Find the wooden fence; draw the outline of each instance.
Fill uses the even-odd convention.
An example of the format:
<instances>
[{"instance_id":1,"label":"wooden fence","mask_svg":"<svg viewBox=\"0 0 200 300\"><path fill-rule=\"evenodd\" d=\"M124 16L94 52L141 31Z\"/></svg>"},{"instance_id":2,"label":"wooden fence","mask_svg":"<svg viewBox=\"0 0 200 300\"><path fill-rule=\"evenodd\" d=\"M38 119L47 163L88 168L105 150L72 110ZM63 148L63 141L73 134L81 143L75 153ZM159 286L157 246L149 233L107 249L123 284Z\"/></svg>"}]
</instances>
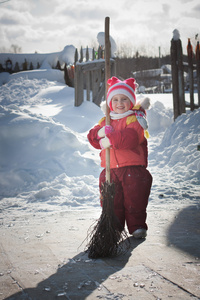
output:
<instances>
[{"instance_id":1,"label":"wooden fence","mask_svg":"<svg viewBox=\"0 0 200 300\"><path fill-rule=\"evenodd\" d=\"M100 47L96 53L93 48L93 50L91 59L89 59L89 52L87 47L86 52L84 58L82 47L80 53L80 58L78 61L78 50L76 49L75 57L74 76L75 98L75 106L80 106L84 100L85 96L87 101L91 101L98 105L100 105L103 97L105 97L105 65L104 52ZM111 72L111 76L114 76L116 72L115 60L110 58Z\"/></svg>"},{"instance_id":2,"label":"wooden fence","mask_svg":"<svg viewBox=\"0 0 200 300\"><path fill-rule=\"evenodd\" d=\"M5 64L4 68L3 66L0 62L0 73L2 72L15 73L22 71L32 70L34 69L33 64L31 61L29 64L25 58L24 62L20 65L17 61L14 65L10 58L9 58L5 61L4 66ZM36 68L38 69L40 68L40 64L38 62Z\"/></svg>"},{"instance_id":3,"label":"wooden fence","mask_svg":"<svg viewBox=\"0 0 200 300\"><path fill-rule=\"evenodd\" d=\"M197 42L196 49L196 55L193 54L193 49L189 38L188 40L187 51L188 57L188 61L185 65L183 62L182 44L180 38L176 39L173 38L171 41L171 55L172 77L173 100L174 114L174 120L181 114L186 112L186 108L190 108L192 111L196 108L200 107L200 49L199 42ZM189 84L190 102L186 104L185 98L185 94L184 71L186 67L189 78ZM194 78L193 73L196 69L196 84L198 96L198 104L194 102Z\"/></svg>"},{"instance_id":4,"label":"wooden fence","mask_svg":"<svg viewBox=\"0 0 200 300\"><path fill-rule=\"evenodd\" d=\"M31 61L29 62L25 59L24 58L24 62L20 64L19 62L16 62L15 65L9 57L4 63L4 67L0 62L0 73L2 72L6 72L10 73L10 74L19 72L24 71L35 70L40 68L40 64L41 63L37 62L37 66L34 67L33 63ZM54 69L58 69L64 71L67 66L65 65L62 69L59 61L58 59L56 66L52 68Z\"/></svg>"}]
</instances>

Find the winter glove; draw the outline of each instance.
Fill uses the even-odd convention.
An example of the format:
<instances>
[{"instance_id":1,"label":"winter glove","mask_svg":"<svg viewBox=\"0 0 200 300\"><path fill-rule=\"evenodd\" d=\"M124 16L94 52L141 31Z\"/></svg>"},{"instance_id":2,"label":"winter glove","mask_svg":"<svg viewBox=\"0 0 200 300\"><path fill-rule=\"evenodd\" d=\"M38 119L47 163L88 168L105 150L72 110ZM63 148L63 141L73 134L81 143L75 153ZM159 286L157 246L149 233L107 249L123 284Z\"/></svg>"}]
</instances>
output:
<instances>
[{"instance_id":1,"label":"winter glove","mask_svg":"<svg viewBox=\"0 0 200 300\"><path fill-rule=\"evenodd\" d=\"M144 113L140 111L136 112L135 113L137 120L144 130L147 130L148 128L148 123L146 117Z\"/></svg>"},{"instance_id":2,"label":"winter glove","mask_svg":"<svg viewBox=\"0 0 200 300\"><path fill-rule=\"evenodd\" d=\"M107 125L103 127L98 131L98 138L103 138L104 137L108 134L114 131L113 127L111 125Z\"/></svg>"},{"instance_id":3,"label":"winter glove","mask_svg":"<svg viewBox=\"0 0 200 300\"><path fill-rule=\"evenodd\" d=\"M110 140L106 137L104 138L102 138L99 142L101 149L105 149L110 147L111 145L111 144Z\"/></svg>"}]
</instances>

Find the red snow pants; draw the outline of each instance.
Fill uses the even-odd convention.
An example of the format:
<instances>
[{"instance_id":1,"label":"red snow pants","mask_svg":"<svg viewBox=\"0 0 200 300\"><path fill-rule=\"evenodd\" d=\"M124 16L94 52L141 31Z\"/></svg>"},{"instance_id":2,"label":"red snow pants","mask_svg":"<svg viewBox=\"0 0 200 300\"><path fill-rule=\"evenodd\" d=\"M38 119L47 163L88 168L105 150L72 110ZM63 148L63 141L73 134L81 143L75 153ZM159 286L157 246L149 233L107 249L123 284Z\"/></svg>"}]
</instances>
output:
<instances>
[{"instance_id":1,"label":"red snow pants","mask_svg":"<svg viewBox=\"0 0 200 300\"><path fill-rule=\"evenodd\" d=\"M148 200L150 193L152 182L152 176L146 168L142 166L129 166L127 167L115 168L110 170L111 174L111 182L115 182L115 194L114 203L115 213L124 229L125 221L129 232L131 235L136 229L141 228L148 229L146 222L147 215L146 210L148 204ZM101 191L102 182L103 184L106 181L105 176L106 172L105 169L101 173L99 179L99 187Z\"/></svg>"}]
</instances>

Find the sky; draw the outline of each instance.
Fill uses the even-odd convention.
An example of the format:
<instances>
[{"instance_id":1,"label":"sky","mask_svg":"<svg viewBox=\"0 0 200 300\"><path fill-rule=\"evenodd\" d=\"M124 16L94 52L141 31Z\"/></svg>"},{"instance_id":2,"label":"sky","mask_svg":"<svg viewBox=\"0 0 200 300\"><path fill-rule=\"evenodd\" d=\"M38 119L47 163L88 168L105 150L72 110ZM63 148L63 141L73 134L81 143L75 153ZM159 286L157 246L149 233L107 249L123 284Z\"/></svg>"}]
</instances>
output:
<instances>
[{"instance_id":1,"label":"sky","mask_svg":"<svg viewBox=\"0 0 200 300\"><path fill-rule=\"evenodd\" d=\"M195 35L198 34L200 39L200 4L199 0L175 0L171 1L161 0L108 0L95 1L93 0L75 0L71 1L55 0L0 0L0 52L6 52L12 45L16 45L21 49L23 53L49 53L62 51L66 45L73 45L78 48L83 47L90 47L97 46L97 33L104 31L105 16L110 16L110 34L115 41L118 47L118 51L124 51L131 54L137 52L149 55L158 56L160 46L161 55L170 54L170 42L172 38L174 29L179 29L183 47L183 52L186 52L187 39L191 38L192 42L196 45Z\"/></svg>"}]
</instances>

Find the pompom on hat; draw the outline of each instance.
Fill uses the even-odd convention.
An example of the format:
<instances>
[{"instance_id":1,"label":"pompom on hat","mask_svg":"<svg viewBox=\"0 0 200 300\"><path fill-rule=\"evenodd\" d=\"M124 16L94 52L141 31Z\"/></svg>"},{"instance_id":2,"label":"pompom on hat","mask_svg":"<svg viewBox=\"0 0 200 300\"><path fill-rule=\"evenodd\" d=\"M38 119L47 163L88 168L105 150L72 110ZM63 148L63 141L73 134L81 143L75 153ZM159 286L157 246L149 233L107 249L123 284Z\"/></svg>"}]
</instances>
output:
<instances>
[{"instance_id":1,"label":"pompom on hat","mask_svg":"<svg viewBox=\"0 0 200 300\"><path fill-rule=\"evenodd\" d=\"M112 107L112 103L111 101L113 97L114 96L118 94L122 94L128 97L130 100L132 104L133 105L129 108L131 109L136 103L136 98L135 91L138 86L134 78L129 78L123 81L119 80L118 78L113 76L112 78L108 79L107 83L110 86L107 93L107 103L111 110L113 110Z\"/></svg>"}]
</instances>

